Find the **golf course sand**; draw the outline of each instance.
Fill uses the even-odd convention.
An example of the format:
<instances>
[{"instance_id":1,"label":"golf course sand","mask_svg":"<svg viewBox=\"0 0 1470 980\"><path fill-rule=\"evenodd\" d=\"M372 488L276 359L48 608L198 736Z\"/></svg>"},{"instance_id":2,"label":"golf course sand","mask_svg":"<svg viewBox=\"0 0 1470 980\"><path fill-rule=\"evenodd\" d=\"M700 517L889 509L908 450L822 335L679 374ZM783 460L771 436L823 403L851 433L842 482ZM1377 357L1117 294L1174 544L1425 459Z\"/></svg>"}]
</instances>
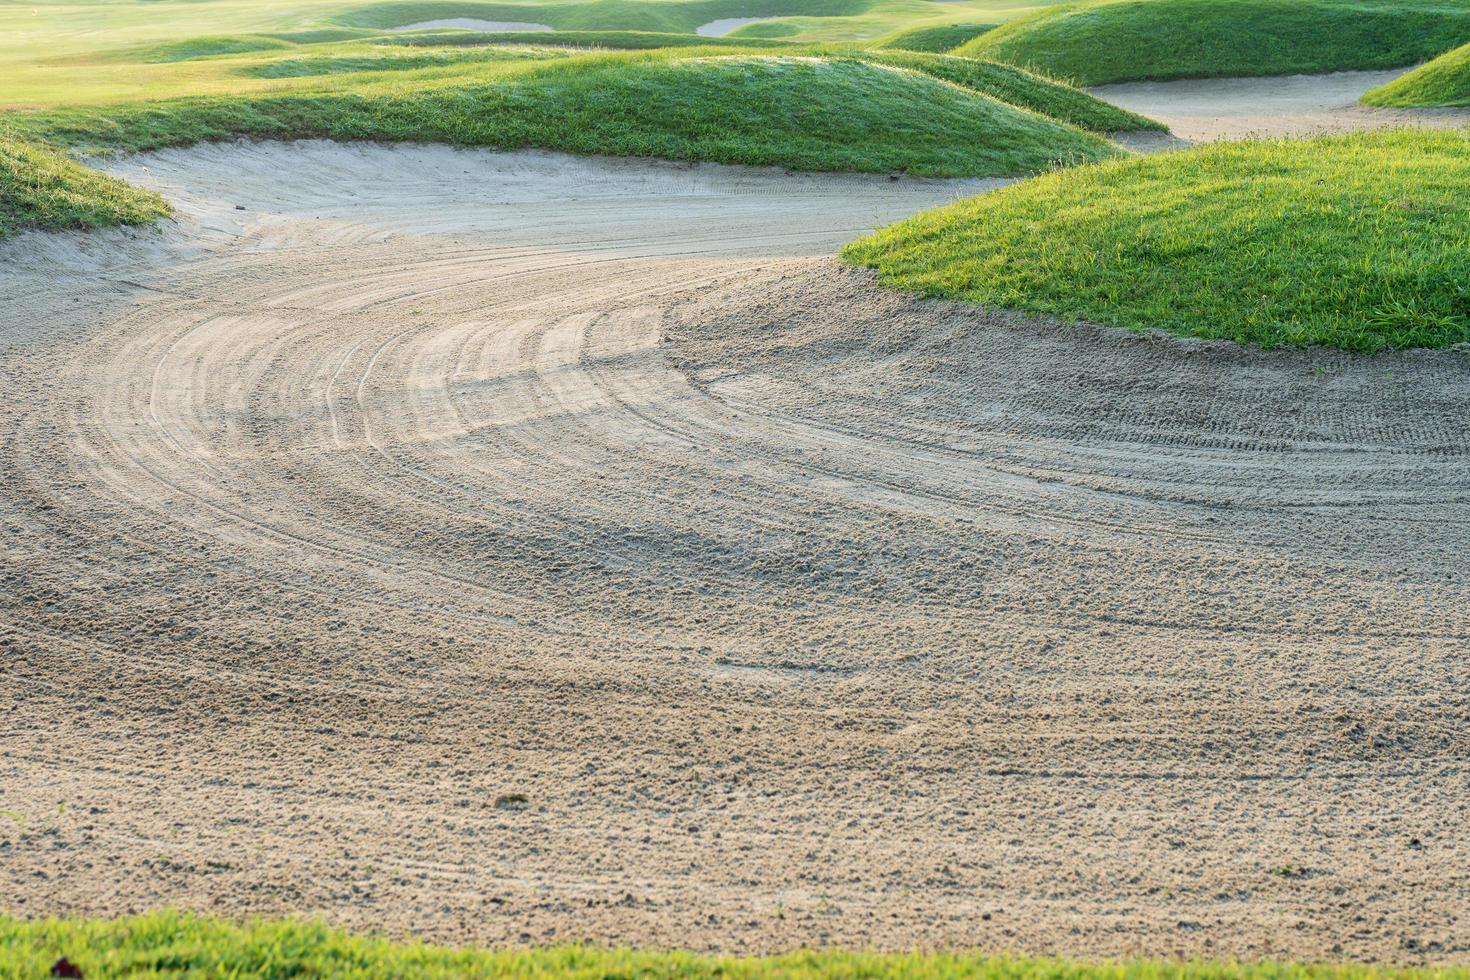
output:
<instances>
[{"instance_id":1,"label":"golf course sand","mask_svg":"<svg viewBox=\"0 0 1470 980\"><path fill-rule=\"evenodd\" d=\"M212 145L115 160L113 172L166 194L180 215L163 230L23 237L0 248L0 717L0 883L14 914L116 915L165 905L226 915L315 914L341 925L464 943L607 943L747 952L811 945L973 948L1068 954L1417 961L1466 959L1470 721L1470 353L1263 351L1021 317L888 292L829 256L871 227L991 185L410 147L300 143Z\"/></svg>"},{"instance_id":2,"label":"golf course sand","mask_svg":"<svg viewBox=\"0 0 1470 980\"><path fill-rule=\"evenodd\" d=\"M1114 84L1087 89L1095 96L1131 111L1143 112L1168 125L1174 137L1189 142L1256 137L1304 137L1335 133L1412 126L1454 128L1470 127L1470 109L1393 109L1363 106L1358 101L1363 94L1402 75L1406 69L1383 71L1360 71L1280 77L1208 79ZM1153 142L1135 141L1145 150L1161 142L1155 136Z\"/></svg>"}]
</instances>

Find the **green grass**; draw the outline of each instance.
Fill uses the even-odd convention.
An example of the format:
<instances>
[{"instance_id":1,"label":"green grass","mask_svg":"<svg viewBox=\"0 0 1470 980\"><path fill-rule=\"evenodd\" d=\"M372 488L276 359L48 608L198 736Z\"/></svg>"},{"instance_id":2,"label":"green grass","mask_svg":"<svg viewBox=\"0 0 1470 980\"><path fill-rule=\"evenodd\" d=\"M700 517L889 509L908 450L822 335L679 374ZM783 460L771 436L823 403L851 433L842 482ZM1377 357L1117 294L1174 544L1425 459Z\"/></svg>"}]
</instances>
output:
<instances>
[{"instance_id":1,"label":"green grass","mask_svg":"<svg viewBox=\"0 0 1470 980\"><path fill-rule=\"evenodd\" d=\"M1377 106L1415 108L1432 107L1459 107L1470 106L1470 43L1454 49L1382 86L1371 90L1362 97L1363 103Z\"/></svg>"},{"instance_id":2,"label":"green grass","mask_svg":"<svg viewBox=\"0 0 1470 980\"><path fill-rule=\"evenodd\" d=\"M147 46L130 53L139 62L152 64L194 60L200 58L273 50L290 49L291 42L263 35L240 35L236 36L210 36L173 41Z\"/></svg>"},{"instance_id":3,"label":"green grass","mask_svg":"<svg viewBox=\"0 0 1470 980\"><path fill-rule=\"evenodd\" d=\"M704 980L1102 980L1468 980L1466 969L1400 969L1345 965L1128 962L1089 963L967 953L878 953L826 949L759 957L704 956L680 951L637 951L586 947L486 950L392 942L377 936L354 935L309 922L254 922L240 927L214 919L164 912L116 920L79 919L26 921L0 917L0 980L28 980L45 976L63 956L91 980L119 977L227 977L250 980L296 977L371 978L567 978L571 980Z\"/></svg>"},{"instance_id":4,"label":"green grass","mask_svg":"<svg viewBox=\"0 0 1470 980\"><path fill-rule=\"evenodd\" d=\"M636 31L556 31L550 32L446 32L397 34L376 38L370 43L380 46L445 47L471 47L489 45L520 45L619 50L646 50L687 47L726 48L747 50L787 48L783 41L745 37L703 37L691 34L676 34Z\"/></svg>"},{"instance_id":5,"label":"green grass","mask_svg":"<svg viewBox=\"0 0 1470 980\"><path fill-rule=\"evenodd\" d=\"M146 223L169 213L162 198L82 166L52 149L0 135L0 239L25 230L93 229L103 227Z\"/></svg>"},{"instance_id":6,"label":"green grass","mask_svg":"<svg viewBox=\"0 0 1470 980\"><path fill-rule=\"evenodd\" d=\"M308 48L355 40L395 41L403 34L384 29L457 11L514 15L494 18L543 22L562 28L554 36L481 38L474 42L556 44L638 49L697 43L689 36L697 25L721 17L772 13L779 22L750 26L731 37L703 40L710 46L774 44L761 38L793 39L801 43L865 43L910 27L933 27L951 23L999 23L1049 5L1057 0L963 0L949 4L922 0L761 0L758 11L732 0L536 0L522 4L429 4L408 0L394 4L354 0L121 0L112 2L0 3L0 110L280 90L287 80L252 77L239 69L284 54L305 57L331 56L331 51L284 49L281 45ZM459 43L460 35L450 31L429 45Z\"/></svg>"},{"instance_id":7,"label":"green grass","mask_svg":"<svg viewBox=\"0 0 1470 980\"><path fill-rule=\"evenodd\" d=\"M1108 132L1166 129L1160 123L1112 105L1077 89L1012 66L966 58L918 52L884 50L862 53L863 60L918 71L1091 131Z\"/></svg>"},{"instance_id":8,"label":"green grass","mask_svg":"<svg viewBox=\"0 0 1470 980\"><path fill-rule=\"evenodd\" d=\"M1398 67L1423 61L1470 40L1470 0L1089 0L1048 9L1005 25L962 46L955 53L1025 66L1086 85L1145 79L1273 75Z\"/></svg>"},{"instance_id":9,"label":"green grass","mask_svg":"<svg viewBox=\"0 0 1470 980\"><path fill-rule=\"evenodd\" d=\"M349 85L322 78L322 90L260 97L211 97L10 114L11 124L22 133L58 146L139 151L233 137L407 140L505 148L535 147L585 154L641 156L833 171L900 172L932 176L983 176L1036 173L1057 164L1110 159L1121 152L1101 138L928 76L847 58L799 58L744 55L677 57L665 53L588 55L549 63L470 65L475 74L423 79L420 72L400 72L373 84L348 75Z\"/></svg>"},{"instance_id":10,"label":"green grass","mask_svg":"<svg viewBox=\"0 0 1470 980\"><path fill-rule=\"evenodd\" d=\"M1300 141L1221 143L1177 153L1062 171L901 222L844 249L845 260L876 269L883 284L915 292L1137 329L1157 328L1192 337L1222 338L1269 347L1321 345L1370 352L1391 348L1453 346L1470 339L1470 132L1397 131Z\"/></svg>"},{"instance_id":11,"label":"green grass","mask_svg":"<svg viewBox=\"0 0 1470 980\"><path fill-rule=\"evenodd\" d=\"M337 22L352 27L390 28L428 21L463 18L491 21L533 21L564 30L626 30L671 33L693 33L696 27L721 18L799 15L813 17L851 16L865 13L873 0L662 0L582 0L575 2L533 4L468 2L448 0L423 0L412 2L398 1L361 7L338 16Z\"/></svg>"},{"instance_id":12,"label":"green grass","mask_svg":"<svg viewBox=\"0 0 1470 980\"><path fill-rule=\"evenodd\" d=\"M327 75L390 71L410 71L423 68L438 68L469 64L516 61L542 61L573 56L573 52L565 49L530 46L505 47L501 46L438 50L377 51L280 59L251 64L241 68L241 73L259 78L301 78Z\"/></svg>"},{"instance_id":13,"label":"green grass","mask_svg":"<svg viewBox=\"0 0 1470 980\"><path fill-rule=\"evenodd\" d=\"M934 53L947 52L996 28L996 24L953 23L907 29L885 38L876 47Z\"/></svg>"}]
</instances>

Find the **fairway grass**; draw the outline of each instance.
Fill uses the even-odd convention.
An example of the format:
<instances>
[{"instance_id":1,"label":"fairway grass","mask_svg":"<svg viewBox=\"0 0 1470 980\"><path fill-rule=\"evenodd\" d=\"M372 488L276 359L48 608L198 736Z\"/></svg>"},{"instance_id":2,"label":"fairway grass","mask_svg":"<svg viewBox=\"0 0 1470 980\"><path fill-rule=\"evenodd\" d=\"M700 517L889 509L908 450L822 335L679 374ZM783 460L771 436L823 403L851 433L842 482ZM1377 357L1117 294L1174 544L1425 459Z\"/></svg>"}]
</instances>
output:
<instances>
[{"instance_id":1,"label":"fairway grass","mask_svg":"<svg viewBox=\"0 0 1470 980\"><path fill-rule=\"evenodd\" d=\"M1470 133L1394 131L1306 140L1213 144L1188 151L1062 171L908 219L846 247L844 259L876 270L883 284L913 292L1134 329L1156 328L1191 337L1222 338L1266 347L1320 345L1370 353L1392 348L1446 347L1470 342L1470 211Z\"/></svg>"},{"instance_id":2,"label":"fairway grass","mask_svg":"<svg viewBox=\"0 0 1470 980\"><path fill-rule=\"evenodd\" d=\"M626 49L698 44L709 46L770 46L769 38L792 39L803 44L868 43L911 27L934 27L956 22L990 24L1027 14L1056 0L963 0L938 4L911 0L760 0L755 7L733 0L536 0L523 4L428 3L373 3L360 0L131 0L115 3L0 4L0 109L236 93L263 87L237 69L275 53L314 58L334 53L299 49L347 41L398 43L405 34L392 28L450 16L497 21L530 21L557 26L557 32L520 38L479 34L474 43L531 43ZM775 19L724 38L696 38L694 28L717 18L768 15ZM462 43L476 32L441 31L414 33L420 43Z\"/></svg>"},{"instance_id":3,"label":"fairway grass","mask_svg":"<svg viewBox=\"0 0 1470 980\"><path fill-rule=\"evenodd\" d=\"M1452 50L1382 86L1369 91L1361 98L1363 103L1375 106L1405 108L1461 107L1470 106L1470 43Z\"/></svg>"},{"instance_id":4,"label":"fairway grass","mask_svg":"<svg viewBox=\"0 0 1470 980\"><path fill-rule=\"evenodd\" d=\"M549 63L473 66L488 75L355 84L278 96L201 98L9 114L9 122L21 133L57 146L138 151L230 138L419 141L513 149L531 147L577 153L776 166L812 171L900 172L933 177L981 177L1037 173L1059 164L1083 163L1121 156L1122 152L1100 137L918 72L847 58L729 56L677 57L654 53L588 56ZM357 76L325 76L324 85Z\"/></svg>"},{"instance_id":5,"label":"fairway grass","mask_svg":"<svg viewBox=\"0 0 1470 980\"><path fill-rule=\"evenodd\" d=\"M143 224L165 215L170 211L161 197L82 166L50 148L0 135L0 238L26 230L86 230L110 226Z\"/></svg>"},{"instance_id":6,"label":"fairway grass","mask_svg":"<svg viewBox=\"0 0 1470 980\"><path fill-rule=\"evenodd\" d=\"M407 977L426 978L683 978L814 980L1180 980L1470 980L1470 971L1459 969L1430 970L1321 965L1136 962L1090 964L1057 960L959 953L883 953L836 950L802 951L763 957L706 956L683 952L614 950L573 946L544 949L479 950L394 942L379 937L354 935L306 921L255 922L242 926L171 911L115 920L83 919L25 921L0 917L0 980L28 980L45 975L63 957L90 980L120 977L191 977L277 978L297 976L345 978Z\"/></svg>"},{"instance_id":7,"label":"fairway grass","mask_svg":"<svg viewBox=\"0 0 1470 980\"><path fill-rule=\"evenodd\" d=\"M922 52L937 53L948 52L973 39L994 29L997 24L978 24L956 23L907 29L882 40L876 47Z\"/></svg>"},{"instance_id":8,"label":"fairway grass","mask_svg":"<svg viewBox=\"0 0 1470 980\"><path fill-rule=\"evenodd\" d=\"M1470 0L1088 0L1047 9L1004 25L961 46L953 53L1022 65L1084 86L1138 80L1276 75L1401 67L1423 61L1470 40Z\"/></svg>"}]
</instances>

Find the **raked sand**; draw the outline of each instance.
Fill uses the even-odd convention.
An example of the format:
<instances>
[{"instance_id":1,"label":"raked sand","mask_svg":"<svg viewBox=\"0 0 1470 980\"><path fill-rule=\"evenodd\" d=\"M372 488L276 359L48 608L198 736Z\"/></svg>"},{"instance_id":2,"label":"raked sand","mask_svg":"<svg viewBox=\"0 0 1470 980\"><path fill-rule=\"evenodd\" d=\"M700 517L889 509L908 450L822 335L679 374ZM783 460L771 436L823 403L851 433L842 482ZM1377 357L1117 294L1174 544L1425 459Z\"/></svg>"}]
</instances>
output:
<instances>
[{"instance_id":1,"label":"raked sand","mask_svg":"<svg viewBox=\"0 0 1470 980\"><path fill-rule=\"evenodd\" d=\"M428 148L308 144L213 145L119 161L117 171L178 201L182 217L166 232L24 237L0 256L0 810L0 910L111 915L165 904L231 915L297 913L455 942L606 942L751 952L808 944L961 946L1060 954L1466 960L1470 906L1470 663L1470 353L1263 352L1056 323L901 297L824 256L873 225L987 186Z\"/></svg>"}]
</instances>

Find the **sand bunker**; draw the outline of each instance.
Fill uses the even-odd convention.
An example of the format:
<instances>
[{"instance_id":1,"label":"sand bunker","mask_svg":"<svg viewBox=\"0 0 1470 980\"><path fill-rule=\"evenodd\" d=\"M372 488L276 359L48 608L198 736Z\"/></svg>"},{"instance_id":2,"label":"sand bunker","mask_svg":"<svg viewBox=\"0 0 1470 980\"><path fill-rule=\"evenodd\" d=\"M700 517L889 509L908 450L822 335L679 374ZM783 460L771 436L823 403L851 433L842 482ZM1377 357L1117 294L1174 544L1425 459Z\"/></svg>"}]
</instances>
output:
<instances>
[{"instance_id":1,"label":"sand bunker","mask_svg":"<svg viewBox=\"0 0 1470 980\"><path fill-rule=\"evenodd\" d=\"M1040 322L901 297L819 256L873 226L979 186L401 147L210 145L115 164L183 205L173 232L21 239L0 254L0 378L0 714L5 718L3 806L27 819L0 821L0 890L27 916L174 905L230 915L293 913L455 941L624 943L754 951L803 944L966 946L1039 952L1402 960L1465 957L1466 644L1470 642L1470 355L1270 354Z\"/></svg>"},{"instance_id":2,"label":"sand bunker","mask_svg":"<svg viewBox=\"0 0 1470 980\"><path fill-rule=\"evenodd\" d=\"M1368 90L1393 80L1402 70L1280 77L1143 82L1094 87L1092 94L1127 109L1142 112L1169 125L1175 137L1191 141L1243 138L1249 136L1308 136L1334 132L1413 126L1456 128L1470 125L1470 109L1404 110L1359 106L1358 99Z\"/></svg>"},{"instance_id":3,"label":"sand bunker","mask_svg":"<svg viewBox=\"0 0 1470 980\"><path fill-rule=\"evenodd\" d=\"M556 30L553 26L531 22L507 21L494 21L469 18L450 18L423 21L392 28L393 31L423 31L443 29L455 29L485 32L548 32Z\"/></svg>"},{"instance_id":4,"label":"sand bunker","mask_svg":"<svg viewBox=\"0 0 1470 980\"><path fill-rule=\"evenodd\" d=\"M725 18L711 21L696 28L695 33L700 36L711 37L723 36L750 24L761 23L779 18L775 16L767 16L765 17L737 18Z\"/></svg>"}]
</instances>

